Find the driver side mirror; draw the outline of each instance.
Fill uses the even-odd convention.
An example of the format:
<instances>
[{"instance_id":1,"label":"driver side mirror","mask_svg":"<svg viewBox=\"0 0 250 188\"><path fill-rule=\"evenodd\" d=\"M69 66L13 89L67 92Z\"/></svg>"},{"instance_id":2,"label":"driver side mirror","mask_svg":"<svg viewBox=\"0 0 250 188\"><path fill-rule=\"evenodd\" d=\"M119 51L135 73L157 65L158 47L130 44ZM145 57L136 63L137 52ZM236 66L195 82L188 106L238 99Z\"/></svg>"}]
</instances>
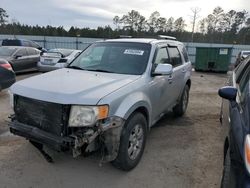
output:
<instances>
[{"instance_id":1,"label":"driver side mirror","mask_svg":"<svg viewBox=\"0 0 250 188\"><path fill-rule=\"evenodd\" d=\"M158 64L152 74L155 76L160 75L171 75L173 72L173 68L171 64Z\"/></svg>"},{"instance_id":2,"label":"driver side mirror","mask_svg":"<svg viewBox=\"0 0 250 188\"><path fill-rule=\"evenodd\" d=\"M222 87L221 90L220 88L218 92L219 96L230 101L235 101L236 99L237 93L237 89L231 86L224 86L226 87Z\"/></svg>"}]
</instances>

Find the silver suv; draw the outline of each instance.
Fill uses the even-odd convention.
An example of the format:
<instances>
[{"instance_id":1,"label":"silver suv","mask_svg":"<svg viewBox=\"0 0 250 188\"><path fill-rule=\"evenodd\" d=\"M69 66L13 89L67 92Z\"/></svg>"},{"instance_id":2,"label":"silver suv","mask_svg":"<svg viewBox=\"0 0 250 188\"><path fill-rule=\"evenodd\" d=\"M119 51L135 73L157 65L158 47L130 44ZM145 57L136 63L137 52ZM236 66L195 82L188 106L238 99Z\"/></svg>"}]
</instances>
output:
<instances>
[{"instance_id":1,"label":"silver suv","mask_svg":"<svg viewBox=\"0 0 250 188\"><path fill-rule=\"evenodd\" d=\"M117 167L123 170L129 170L135 167L141 159L149 130L166 112L172 110L176 116L182 116L187 108L191 83L190 77L191 73L191 65L184 45L172 38L162 39L120 39L108 40L94 43L83 52L66 68L29 78L18 82L10 88L13 95L13 106L15 114L11 115L10 132L27 138L32 144L38 148L48 161L53 160L43 149L43 145L51 147L58 151L72 151L74 157L79 155L99 151L102 161L110 161Z\"/></svg>"}]
</instances>

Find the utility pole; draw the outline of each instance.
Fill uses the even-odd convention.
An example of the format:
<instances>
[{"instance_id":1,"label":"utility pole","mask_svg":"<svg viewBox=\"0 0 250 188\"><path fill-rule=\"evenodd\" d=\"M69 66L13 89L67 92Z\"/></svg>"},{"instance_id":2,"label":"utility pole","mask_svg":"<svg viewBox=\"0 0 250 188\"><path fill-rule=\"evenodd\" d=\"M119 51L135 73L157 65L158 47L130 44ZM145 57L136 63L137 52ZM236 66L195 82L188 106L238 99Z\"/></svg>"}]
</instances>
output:
<instances>
[{"instance_id":1,"label":"utility pole","mask_svg":"<svg viewBox=\"0 0 250 188\"><path fill-rule=\"evenodd\" d=\"M192 43L194 38L194 33L196 22L199 17L198 13L202 10L198 7L194 7L196 8L191 8L191 10L193 13L192 17L191 15L192 21Z\"/></svg>"}]
</instances>

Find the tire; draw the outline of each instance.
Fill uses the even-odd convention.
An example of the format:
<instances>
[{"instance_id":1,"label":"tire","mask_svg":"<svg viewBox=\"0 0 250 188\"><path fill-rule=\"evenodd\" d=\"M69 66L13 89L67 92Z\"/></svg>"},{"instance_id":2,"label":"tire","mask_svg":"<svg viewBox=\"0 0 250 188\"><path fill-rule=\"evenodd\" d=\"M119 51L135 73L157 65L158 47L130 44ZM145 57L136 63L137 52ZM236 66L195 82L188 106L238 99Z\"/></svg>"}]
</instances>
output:
<instances>
[{"instance_id":1,"label":"tire","mask_svg":"<svg viewBox=\"0 0 250 188\"><path fill-rule=\"evenodd\" d=\"M230 153L230 149L228 148L225 158L224 163L223 173L221 183L221 188L229 188L230 186L230 176L231 164Z\"/></svg>"},{"instance_id":2,"label":"tire","mask_svg":"<svg viewBox=\"0 0 250 188\"><path fill-rule=\"evenodd\" d=\"M131 116L126 122L126 123L122 131L121 136L119 150L117 158L111 163L117 168L126 171L128 171L136 167L140 160L142 156L145 147L147 130L147 123L146 119L144 115L140 113L135 113L131 115Z\"/></svg>"},{"instance_id":3,"label":"tire","mask_svg":"<svg viewBox=\"0 0 250 188\"><path fill-rule=\"evenodd\" d=\"M186 111L188 105L189 99L189 86L187 85L185 85L181 98L181 99L177 105L173 108L173 113L174 111L175 116L182 116Z\"/></svg>"}]
</instances>

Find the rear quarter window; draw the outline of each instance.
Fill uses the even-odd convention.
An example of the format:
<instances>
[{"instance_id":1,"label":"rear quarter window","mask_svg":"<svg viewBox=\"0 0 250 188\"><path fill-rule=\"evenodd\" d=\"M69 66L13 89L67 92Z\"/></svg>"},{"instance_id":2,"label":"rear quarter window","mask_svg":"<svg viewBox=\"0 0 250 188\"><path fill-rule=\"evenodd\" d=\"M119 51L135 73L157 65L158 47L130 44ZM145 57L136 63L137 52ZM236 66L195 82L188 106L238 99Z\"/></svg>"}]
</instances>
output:
<instances>
[{"instance_id":1,"label":"rear quarter window","mask_svg":"<svg viewBox=\"0 0 250 188\"><path fill-rule=\"evenodd\" d=\"M185 62L189 62L189 58L188 53L185 47L186 46L180 46L180 51L182 52Z\"/></svg>"}]
</instances>

